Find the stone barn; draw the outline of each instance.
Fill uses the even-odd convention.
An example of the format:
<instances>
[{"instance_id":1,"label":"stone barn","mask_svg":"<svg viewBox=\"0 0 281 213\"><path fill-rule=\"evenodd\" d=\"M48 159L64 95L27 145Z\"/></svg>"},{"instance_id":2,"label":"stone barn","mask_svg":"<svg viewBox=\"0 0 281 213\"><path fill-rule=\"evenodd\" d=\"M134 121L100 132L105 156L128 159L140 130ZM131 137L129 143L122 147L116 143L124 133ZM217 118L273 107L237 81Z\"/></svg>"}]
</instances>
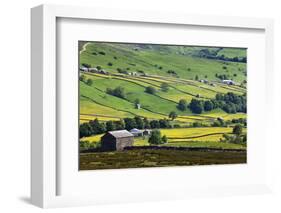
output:
<instances>
[{"instance_id":1,"label":"stone barn","mask_svg":"<svg viewBox=\"0 0 281 213\"><path fill-rule=\"evenodd\" d=\"M117 131L110 131L101 137L101 149L104 151L122 151L125 147L130 146L132 146L134 142L134 135L129 132L126 130L119 130Z\"/></svg>"}]
</instances>

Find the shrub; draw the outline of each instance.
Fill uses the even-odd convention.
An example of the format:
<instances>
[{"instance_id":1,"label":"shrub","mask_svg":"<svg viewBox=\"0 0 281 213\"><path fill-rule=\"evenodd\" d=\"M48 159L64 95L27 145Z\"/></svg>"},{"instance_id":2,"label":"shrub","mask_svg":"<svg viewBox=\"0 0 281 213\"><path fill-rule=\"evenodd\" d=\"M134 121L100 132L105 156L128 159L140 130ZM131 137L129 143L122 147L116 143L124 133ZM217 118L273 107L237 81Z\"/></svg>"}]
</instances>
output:
<instances>
[{"instance_id":1,"label":"shrub","mask_svg":"<svg viewBox=\"0 0 281 213\"><path fill-rule=\"evenodd\" d=\"M171 111L169 115L169 119L170 117L172 121L173 120L178 116L176 113L177 112Z\"/></svg>"},{"instance_id":2,"label":"shrub","mask_svg":"<svg viewBox=\"0 0 281 213\"><path fill-rule=\"evenodd\" d=\"M86 78L86 76L84 75L80 75L79 78L80 81L85 82Z\"/></svg>"},{"instance_id":3,"label":"shrub","mask_svg":"<svg viewBox=\"0 0 281 213\"><path fill-rule=\"evenodd\" d=\"M238 136L242 134L243 129L241 125L235 125L233 128L233 132L232 130L233 134L234 134Z\"/></svg>"},{"instance_id":4,"label":"shrub","mask_svg":"<svg viewBox=\"0 0 281 213\"><path fill-rule=\"evenodd\" d=\"M169 89L169 84L165 82L164 81L161 85L161 89L163 92L167 92Z\"/></svg>"},{"instance_id":5,"label":"shrub","mask_svg":"<svg viewBox=\"0 0 281 213\"><path fill-rule=\"evenodd\" d=\"M146 86L145 92L151 94L155 94L156 93L156 89L154 87L150 86L148 86L147 88Z\"/></svg>"},{"instance_id":6,"label":"shrub","mask_svg":"<svg viewBox=\"0 0 281 213\"><path fill-rule=\"evenodd\" d=\"M108 66L112 66L114 65L110 62L108 62Z\"/></svg>"},{"instance_id":7,"label":"shrub","mask_svg":"<svg viewBox=\"0 0 281 213\"><path fill-rule=\"evenodd\" d=\"M101 52L97 52L102 55L106 55L106 53L102 51L99 51Z\"/></svg>"},{"instance_id":8,"label":"shrub","mask_svg":"<svg viewBox=\"0 0 281 213\"><path fill-rule=\"evenodd\" d=\"M82 63L82 66L87 68L91 68L91 65L86 63Z\"/></svg>"},{"instance_id":9,"label":"shrub","mask_svg":"<svg viewBox=\"0 0 281 213\"><path fill-rule=\"evenodd\" d=\"M184 111L186 110L188 105L186 100L184 99L180 99L177 107L178 107L179 110Z\"/></svg>"},{"instance_id":10,"label":"shrub","mask_svg":"<svg viewBox=\"0 0 281 213\"><path fill-rule=\"evenodd\" d=\"M86 84L90 86L93 84L93 80L89 78L88 80L87 78Z\"/></svg>"},{"instance_id":11,"label":"shrub","mask_svg":"<svg viewBox=\"0 0 281 213\"><path fill-rule=\"evenodd\" d=\"M163 144L167 143L168 141L167 136L165 135L163 135L162 139L161 139Z\"/></svg>"},{"instance_id":12,"label":"shrub","mask_svg":"<svg viewBox=\"0 0 281 213\"><path fill-rule=\"evenodd\" d=\"M202 123L198 122L194 122L192 125L194 127L202 127Z\"/></svg>"}]
</instances>

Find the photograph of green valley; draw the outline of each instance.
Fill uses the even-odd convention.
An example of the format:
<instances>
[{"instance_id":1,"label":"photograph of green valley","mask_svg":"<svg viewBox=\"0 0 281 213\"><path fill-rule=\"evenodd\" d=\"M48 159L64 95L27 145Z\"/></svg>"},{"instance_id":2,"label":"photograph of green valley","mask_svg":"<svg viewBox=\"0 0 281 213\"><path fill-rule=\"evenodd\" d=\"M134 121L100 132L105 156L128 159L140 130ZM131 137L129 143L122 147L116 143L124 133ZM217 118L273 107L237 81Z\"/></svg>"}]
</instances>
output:
<instances>
[{"instance_id":1,"label":"photograph of green valley","mask_svg":"<svg viewBox=\"0 0 281 213\"><path fill-rule=\"evenodd\" d=\"M79 170L119 169L128 168L161 167L230 164L247 164L247 48L215 47L155 44L125 43L78 41L79 79Z\"/></svg>"}]
</instances>

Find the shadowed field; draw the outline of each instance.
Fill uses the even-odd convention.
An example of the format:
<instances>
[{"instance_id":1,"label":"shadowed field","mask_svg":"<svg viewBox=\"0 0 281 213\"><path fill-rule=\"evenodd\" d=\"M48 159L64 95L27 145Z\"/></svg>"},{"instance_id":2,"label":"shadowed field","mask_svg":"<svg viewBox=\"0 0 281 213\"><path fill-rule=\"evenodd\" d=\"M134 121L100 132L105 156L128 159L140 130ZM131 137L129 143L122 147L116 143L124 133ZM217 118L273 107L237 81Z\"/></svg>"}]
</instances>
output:
<instances>
[{"instance_id":1,"label":"shadowed field","mask_svg":"<svg viewBox=\"0 0 281 213\"><path fill-rule=\"evenodd\" d=\"M154 167L179 166L205 165L224 164L239 164L246 163L246 152L231 152L217 151L209 152L202 151L168 150L127 150L120 152L107 152L85 153L80 153L80 170L110 169L127 168Z\"/></svg>"}]
</instances>

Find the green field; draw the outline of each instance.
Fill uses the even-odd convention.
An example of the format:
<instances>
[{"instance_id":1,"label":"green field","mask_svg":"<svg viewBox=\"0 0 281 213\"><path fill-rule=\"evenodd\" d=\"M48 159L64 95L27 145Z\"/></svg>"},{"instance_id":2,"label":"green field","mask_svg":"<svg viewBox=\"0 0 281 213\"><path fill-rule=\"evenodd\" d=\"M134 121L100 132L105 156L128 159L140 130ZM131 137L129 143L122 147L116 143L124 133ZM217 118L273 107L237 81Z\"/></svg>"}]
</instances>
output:
<instances>
[{"instance_id":1,"label":"green field","mask_svg":"<svg viewBox=\"0 0 281 213\"><path fill-rule=\"evenodd\" d=\"M232 94L238 97L246 97L247 89L247 65L246 61L247 53L246 49L236 48L202 47L161 45L90 42L79 42L79 69L88 67L96 69L90 72L80 70L79 92L80 98L80 124L86 124L96 119L104 125L109 121L120 122L125 119L139 117L149 122L166 119L170 123L170 128L159 128L161 135L167 136L167 143L159 145L169 147L199 147L225 149L246 150L246 143L236 143L222 142L226 133L230 137L235 136L232 129L239 121L243 127L242 135L247 135L247 127L245 123L247 116L245 111L232 112L217 99L217 95L225 95ZM226 163L238 163L245 162L245 154L239 154L237 158L233 156L237 153L220 154L196 152L183 152L167 150L147 151L131 150L123 153L103 153L81 154L81 169L124 168L155 166L182 165L195 165L208 164L207 160L211 156L209 164ZM202 113L195 113L189 105L192 100L198 100L203 104L209 101L213 103L215 99L220 106L210 110L204 109ZM104 132L99 134L92 134L80 138L80 142L87 142L91 144L98 144ZM149 146L148 137L134 137L134 146ZM117 88L123 88L123 96L118 96L109 92ZM179 109L178 104L183 99L188 103L185 110ZM222 82L222 78L234 81L236 85L228 85ZM125 165L122 159L135 158L132 164ZM140 154L148 153L148 160L144 161L138 158ZM110 166L110 161L107 162L107 158L118 160L119 164ZM168 160L159 153L170 151L170 160ZM170 161L162 164L159 160L153 160L158 154L160 159ZM174 119L168 116L172 111L177 115ZM239 105L232 106L227 100L223 101L238 110ZM202 156L202 162L195 157L191 159L191 156ZM147 92L148 87L155 90L151 93ZM136 101L140 102L140 107L136 107ZM233 104L237 100L231 100ZM174 156L179 154L179 158ZM222 156L222 160L217 158Z\"/></svg>"}]
</instances>

